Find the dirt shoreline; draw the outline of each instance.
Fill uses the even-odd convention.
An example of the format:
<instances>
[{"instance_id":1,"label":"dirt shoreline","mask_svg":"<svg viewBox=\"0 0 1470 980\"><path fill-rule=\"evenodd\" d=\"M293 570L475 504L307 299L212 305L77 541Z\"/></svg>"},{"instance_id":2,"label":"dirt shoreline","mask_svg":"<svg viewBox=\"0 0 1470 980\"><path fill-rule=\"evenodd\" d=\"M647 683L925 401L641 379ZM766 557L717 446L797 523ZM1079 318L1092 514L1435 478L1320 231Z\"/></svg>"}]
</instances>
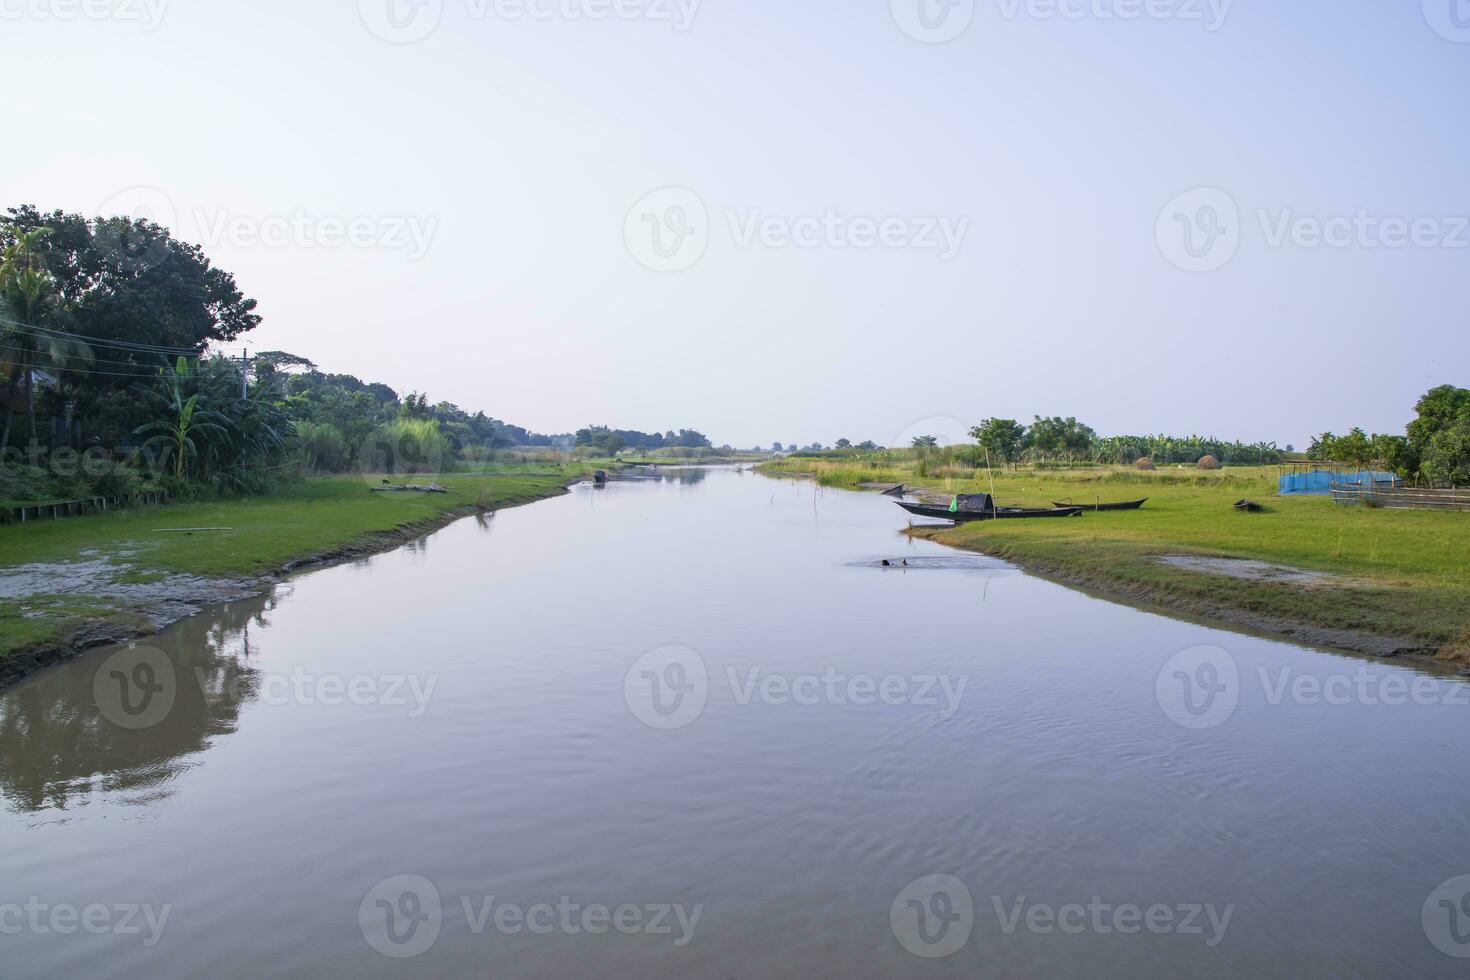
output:
<instances>
[{"instance_id":1,"label":"dirt shoreline","mask_svg":"<svg viewBox=\"0 0 1470 980\"><path fill-rule=\"evenodd\" d=\"M0 661L0 691L40 671L72 659L95 647L147 638L211 606L264 594L289 578L393 550L476 514L523 506L570 493L569 487L583 480L579 475L551 492L503 502L490 509L467 503L432 518L409 523L387 531L370 532L350 544L297 557L271 572L242 578L186 576L173 576L156 584L150 608L138 610L135 620L128 622L113 619L83 623L60 642L46 642L17 650Z\"/></svg>"},{"instance_id":2,"label":"dirt shoreline","mask_svg":"<svg viewBox=\"0 0 1470 980\"><path fill-rule=\"evenodd\" d=\"M1379 658L1407 660L1443 669L1457 666L1437 656L1435 650L1414 639L1356 630L1334 628L1267 615L1246 609L1192 597L1161 593L1149 588L1122 584L1105 576L1080 572L1057 562L1033 558L1005 546L975 547L953 544L941 539L948 527L911 527L904 533L949 547L1002 559L1035 576L1112 601L1117 601L1159 614L1179 616L1211 626L1342 652Z\"/></svg>"}]
</instances>

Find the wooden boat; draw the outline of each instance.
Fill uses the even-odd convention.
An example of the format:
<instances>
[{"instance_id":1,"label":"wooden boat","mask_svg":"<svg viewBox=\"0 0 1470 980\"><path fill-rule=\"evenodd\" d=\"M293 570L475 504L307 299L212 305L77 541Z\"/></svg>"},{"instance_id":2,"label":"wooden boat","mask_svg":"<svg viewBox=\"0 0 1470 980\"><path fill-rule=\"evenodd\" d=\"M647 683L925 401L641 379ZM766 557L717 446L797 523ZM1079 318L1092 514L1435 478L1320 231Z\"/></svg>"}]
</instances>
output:
<instances>
[{"instance_id":1,"label":"wooden boat","mask_svg":"<svg viewBox=\"0 0 1470 980\"><path fill-rule=\"evenodd\" d=\"M1149 498L1144 498L1140 500L1113 503L1075 504L1070 503L1054 502L1054 507L1061 508L1079 507L1085 511L1128 511L1140 509L1146 503Z\"/></svg>"},{"instance_id":2,"label":"wooden boat","mask_svg":"<svg viewBox=\"0 0 1470 980\"><path fill-rule=\"evenodd\" d=\"M951 511L948 506L926 504L900 500L895 500L898 505L915 516L951 521L955 523L1000 519L1058 518L1079 516L1083 510L1080 506L1054 509L1001 507L984 510L967 510Z\"/></svg>"}]
</instances>

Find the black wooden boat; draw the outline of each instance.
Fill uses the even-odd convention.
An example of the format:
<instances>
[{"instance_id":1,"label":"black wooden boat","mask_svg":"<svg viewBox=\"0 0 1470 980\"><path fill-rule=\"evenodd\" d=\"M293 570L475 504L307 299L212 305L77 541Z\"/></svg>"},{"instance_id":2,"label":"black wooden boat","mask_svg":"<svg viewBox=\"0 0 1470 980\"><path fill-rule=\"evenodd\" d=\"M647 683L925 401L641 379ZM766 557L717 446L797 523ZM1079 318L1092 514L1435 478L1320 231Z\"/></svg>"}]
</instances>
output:
<instances>
[{"instance_id":1,"label":"black wooden boat","mask_svg":"<svg viewBox=\"0 0 1470 980\"><path fill-rule=\"evenodd\" d=\"M967 522L1000 519L1018 519L1071 517L1080 515L1083 509L1079 507L1052 509L1002 507L979 510L962 510L953 511L947 506L895 500L898 505L915 516L957 522Z\"/></svg>"},{"instance_id":2,"label":"black wooden boat","mask_svg":"<svg viewBox=\"0 0 1470 980\"><path fill-rule=\"evenodd\" d=\"M1140 500L1114 503L1088 504L1079 505L1070 503L1054 502L1054 506L1058 508L1066 508L1079 507L1085 511L1128 511L1140 509L1146 503L1149 498L1144 498Z\"/></svg>"}]
</instances>

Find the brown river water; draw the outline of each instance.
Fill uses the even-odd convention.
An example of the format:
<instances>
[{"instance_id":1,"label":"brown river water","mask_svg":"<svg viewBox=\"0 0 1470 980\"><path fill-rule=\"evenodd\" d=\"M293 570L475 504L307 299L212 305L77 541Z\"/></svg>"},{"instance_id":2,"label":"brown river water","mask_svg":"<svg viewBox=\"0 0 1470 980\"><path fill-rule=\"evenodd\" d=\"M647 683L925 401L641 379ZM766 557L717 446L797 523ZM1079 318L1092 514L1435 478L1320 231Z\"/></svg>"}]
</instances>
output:
<instances>
[{"instance_id":1,"label":"brown river water","mask_svg":"<svg viewBox=\"0 0 1470 980\"><path fill-rule=\"evenodd\" d=\"M615 484L456 524L391 553L297 577L266 597L215 608L135 647L99 649L0 694L0 975L9 977L643 977L1466 976L1470 952L1470 690L1463 680L1211 629L1099 600L899 533L908 519L887 499L718 469Z\"/></svg>"}]
</instances>

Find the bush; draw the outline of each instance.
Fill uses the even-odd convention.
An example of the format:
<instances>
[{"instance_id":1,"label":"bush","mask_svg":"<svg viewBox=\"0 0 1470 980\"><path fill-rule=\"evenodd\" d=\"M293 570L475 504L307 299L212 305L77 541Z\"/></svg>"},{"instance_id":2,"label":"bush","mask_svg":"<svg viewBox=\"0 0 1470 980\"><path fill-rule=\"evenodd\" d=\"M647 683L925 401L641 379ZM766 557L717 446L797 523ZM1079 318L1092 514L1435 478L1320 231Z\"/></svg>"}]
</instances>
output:
<instances>
[{"instance_id":1,"label":"bush","mask_svg":"<svg viewBox=\"0 0 1470 980\"><path fill-rule=\"evenodd\" d=\"M344 435L337 426L323 423L299 422L295 426L298 450L302 468L310 473L336 473L345 471L350 465L350 452Z\"/></svg>"},{"instance_id":2,"label":"bush","mask_svg":"<svg viewBox=\"0 0 1470 980\"><path fill-rule=\"evenodd\" d=\"M358 465L366 473L443 473L453 462L452 446L448 437L444 435L437 421L425 420L398 419L387 423L375 430L359 459Z\"/></svg>"}]
</instances>

